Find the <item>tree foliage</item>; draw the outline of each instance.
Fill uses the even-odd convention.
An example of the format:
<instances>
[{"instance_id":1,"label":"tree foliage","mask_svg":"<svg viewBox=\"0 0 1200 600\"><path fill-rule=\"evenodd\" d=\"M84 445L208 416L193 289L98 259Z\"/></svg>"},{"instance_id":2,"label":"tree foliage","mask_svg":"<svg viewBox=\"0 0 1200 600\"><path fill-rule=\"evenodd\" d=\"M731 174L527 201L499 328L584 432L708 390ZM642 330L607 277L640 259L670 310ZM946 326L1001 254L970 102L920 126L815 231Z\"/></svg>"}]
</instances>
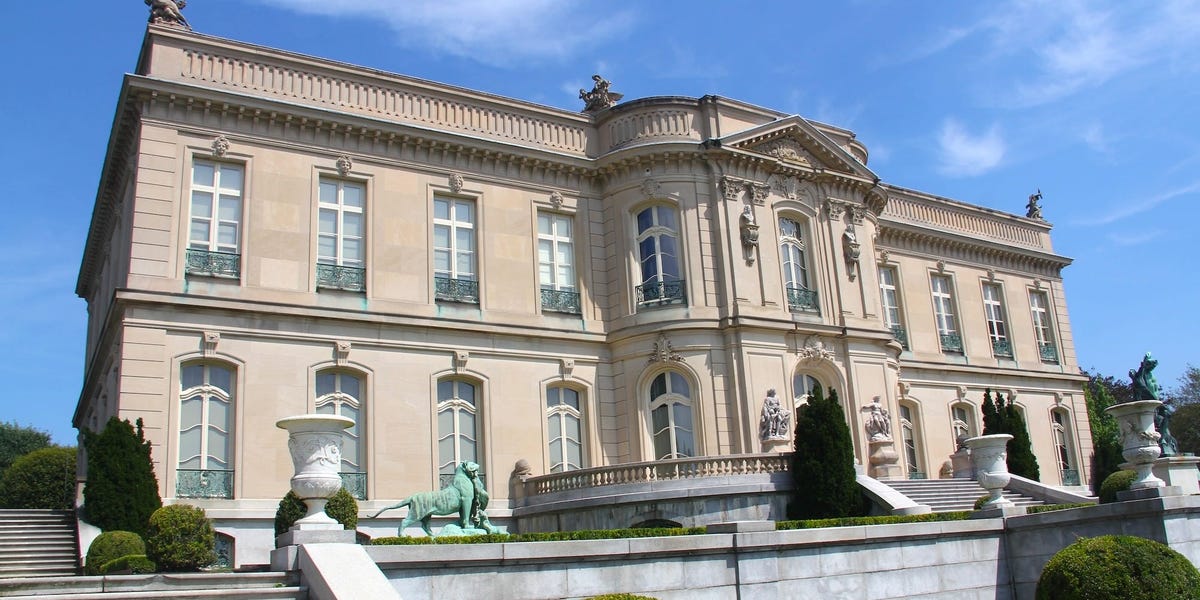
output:
<instances>
[{"instance_id":1,"label":"tree foliage","mask_svg":"<svg viewBox=\"0 0 1200 600\"><path fill-rule=\"evenodd\" d=\"M343 525L345 530L356 530L358 518L358 504L352 495L344 488L340 488L336 494L327 502L324 511L327 515ZM307 504L293 492L289 491L280 502L275 516L274 527L277 536L289 530L295 523L307 513Z\"/></svg>"},{"instance_id":2,"label":"tree foliage","mask_svg":"<svg viewBox=\"0 0 1200 600\"><path fill-rule=\"evenodd\" d=\"M1178 386L1172 389L1168 392L1168 396L1178 405L1200 404L1200 368L1189 364L1184 373L1179 379Z\"/></svg>"},{"instance_id":3,"label":"tree foliage","mask_svg":"<svg viewBox=\"0 0 1200 600\"><path fill-rule=\"evenodd\" d=\"M51 447L34 451L19 458L5 471L0 479L0 508L11 509L42 509L69 510L74 508L75 502L77 461L75 448Z\"/></svg>"},{"instance_id":4,"label":"tree foliage","mask_svg":"<svg viewBox=\"0 0 1200 600\"><path fill-rule=\"evenodd\" d=\"M1112 378L1085 372L1089 377L1084 390L1093 445L1093 452L1091 464L1091 488L1093 494L1099 495L1101 485L1108 476L1120 470L1120 465L1124 462L1118 424L1112 416L1104 412L1104 409L1116 403L1118 394L1132 400L1132 392L1127 384L1123 387Z\"/></svg>"},{"instance_id":5,"label":"tree foliage","mask_svg":"<svg viewBox=\"0 0 1200 600\"><path fill-rule=\"evenodd\" d=\"M52 446L50 433L12 422L0 422L0 472L4 471L19 458L31 452Z\"/></svg>"},{"instance_id":6,"label":"tree foliage","mask_svg":"<svg viewBox=\"0 0 1200 600\"><path fill-rule=\"evenodd\" d=\"M818 387L810 397L808 403L798 408L795 432L795 450L791 458L791 469L795 483L795 494L789 506L789 519L830 518L856 516L863 512L863 496L856 479L852 438L835 390L831 390L827 399Z\"/></svg>"},{"instance_id":7,"label":"tree foliage","mask_svg":"<svg viewBox=\"0 0 1200 600\"><path fill-rule=\"evenodd\" d=\"M1010 397L1006 400L1000 392L996 393L996 401L993 402L990 389L985 391L982 408L984 427L983 435L1008 434L1014 436L1007 444L1007 465L1010 473L1033 480L1040 480L1040 470L1035 456L1032 450L1032 444L1025 421Z\"/></svg>"},{"instance_id":8,"label":"tree foliage","mask_svg":"<svg viewBox=\"0 0 1200 600\"><path fill-rule=\"evenodd\" d=\"M100 434L85 430L85 445L87 452L87 482L84 489L84 518L104 531L115 530L129 531L144 535L150 517L162 504L151 457L151 443L144 438L142 420L138 419L136 429L127 421L112 417Z\"/></svg>"},{"instance_id":9,"label":"tree foliage","mask_svg":"<svg viewBox=\"0 0 1200 600\"><path fill-rule=\"evenodd\" d=\"M1200 455L1200 403L1189 403L1178 406L1170 422L1170 430L1178 443L1178 450L1182 453L1190 453Z\"/></svg>"}]
</instances>

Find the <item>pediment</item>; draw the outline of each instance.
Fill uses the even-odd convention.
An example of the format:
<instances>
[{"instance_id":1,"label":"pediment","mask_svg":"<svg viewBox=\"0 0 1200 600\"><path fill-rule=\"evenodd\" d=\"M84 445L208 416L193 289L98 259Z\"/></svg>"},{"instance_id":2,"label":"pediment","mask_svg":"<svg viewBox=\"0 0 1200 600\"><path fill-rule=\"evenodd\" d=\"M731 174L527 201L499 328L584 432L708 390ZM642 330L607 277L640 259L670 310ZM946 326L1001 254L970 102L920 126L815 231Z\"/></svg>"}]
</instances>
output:
<instances>
[{"instance_id":1,"label":"pediment","mask_svg":"<svg viewBox=\"0 0 1200 600\"><path fill-rule=\"evenodd\" d=\"M872 179L876 176L852 155L802 117L792 116L721 138L722 145L772 157L786 164L818 170L832 171Z\"/></svg>"}]
</instances>

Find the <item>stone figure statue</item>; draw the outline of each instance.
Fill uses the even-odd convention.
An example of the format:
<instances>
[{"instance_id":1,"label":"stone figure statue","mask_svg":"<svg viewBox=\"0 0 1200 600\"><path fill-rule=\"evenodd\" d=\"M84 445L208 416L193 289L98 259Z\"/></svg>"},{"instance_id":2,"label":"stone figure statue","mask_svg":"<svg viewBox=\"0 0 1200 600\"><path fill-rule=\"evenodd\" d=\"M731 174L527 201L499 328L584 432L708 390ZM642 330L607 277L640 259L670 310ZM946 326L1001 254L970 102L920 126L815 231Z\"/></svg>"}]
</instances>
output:
<instances>
[{"instance_id":1,"label":"stone figure statue","mask_svg":"<svg viewBox=\"0 0 1200 600\"><path fill-rule=\"evenodd\" d=\"M1134 396L1133 401L1148 400L1160 400L1160 389L1153 374L1153 370L1157 365L1157 360L1152 359L1151 354L1147 351L1137 370L1129 370L1129 376L1131 377Z\"/></svg>"},{"instance_id":2,"label":"stone figure statue","mask_svg":"<svg viewBox=\"0 0 1200 600\"><path fill-rule=\"evenodd\" d=\"M751 206L748 205L744 207L743 212L740 217L740 228L742 243L746 246L756 246L758 243L758 227Z\"/></svg>"},{"instance_id":3,"label":"stone figure statue","mask_svg":"<svg viewBox=\"0 0 1200 600\"><path fill-rule=\"evenodd\" d=\"M181 26L190 30L191 28L185 17L181 14L181 10L186 7L186 0L144 0L146 5L150 7L150 13L149 22L153 24L160 24Z\"/></svg>"},{"instance_id":4,"label":"stone figure statue","mask_svg":"<svg viewBox=\"0 0 1200 600\"><path fill-rule=\"evenodd\" d=\"M485 512L489 501L489 495L486 491L482 482L478 478L474 478L474 498L472 503L471 512L469 519L470 528L487 532L488 534L503 533L503 529L492 525Z\"/></svg>"},{"instance_id":5,"label":"stone figure statue","mask_svg":"<svg viewBox=\"0 0 1200 600\"><path fill-rule=\"evenodd\" d=\"M1038 202L1043 198L1039 188L1036 193L1029 196L1029 200L1026 207L1027 209L1027 218L1038 219L1043 219L1041 208Z\"/></svg>"},{"instance_id":6,"label":"stone figure statue","mask_svg":"<svg viewBox=\"0 0 1200 600\"><path fill-rule=\"evenodd\" d=\"M399 536L408 526L419 522L422 528L428 536L433 537L430 522L432 517L458 513L457 528L461 531L473 529L472 518L486 523L486 516L480 516L487 503L486 495L482 500L477 499L477 493L484 488L478 479L479 464L467 461L458 465L451 484L438 491L416 493L396 504L383 508L371 517L377 517L385 511L408 506L409 511L399 528Z\"/></svg>"},{"instance_id":7,"label":"stone figure statue","mask_svg":"<svg viewBox=\"0 0 1200 600\"><path fill-rule=\"evenodd\" d=\"M783 408L777 397L775 389L770 389L764 401L760 421L760 437L761 441L786 439L788 434L791 412Z\"/></svg>"},{"instance_id":8,"label":"stone figure statue","mask_svg":"<svg viewBox=\"0 0 1200 600\"><path fill-rule=\"evenodd\" d=\"M589 92L580 88L579 98L585 101L585 105L584 112L593 112L605 109L613 106L623 98L623 94L612 92L610 90L610 82L602 78L600 75L596 74L592 78L594 82L594 88Z\"/></svg>"},{"instance_id":9,"label":"stone figure statue","mask_svg":"<svg viewBox=\"0 0 1200 600\"><path fill-rule=\"evenodd\" d=\"M869 441L892 441L891 429L890 414L880 403L877 396L873 403L866 410L870 411L865 422L865 429L869 437Z\"/></svg>"},{"instance_id":10,"label":"stone figure statue","mask_svg":"<svg viewBox=\"0 0 1200 600\"><path fill-rule=\"evenodd\" d=\"M1178 448L1177 441L1170 432L1169 428L1171 417L1175 413L1176 409L1172 401L1167 398L1156 410L1154 421L1155 428L1161 436L1158 442L1161 452L1161 457L1170 457L1178 455Z\"/></svg>"}]
</instances>

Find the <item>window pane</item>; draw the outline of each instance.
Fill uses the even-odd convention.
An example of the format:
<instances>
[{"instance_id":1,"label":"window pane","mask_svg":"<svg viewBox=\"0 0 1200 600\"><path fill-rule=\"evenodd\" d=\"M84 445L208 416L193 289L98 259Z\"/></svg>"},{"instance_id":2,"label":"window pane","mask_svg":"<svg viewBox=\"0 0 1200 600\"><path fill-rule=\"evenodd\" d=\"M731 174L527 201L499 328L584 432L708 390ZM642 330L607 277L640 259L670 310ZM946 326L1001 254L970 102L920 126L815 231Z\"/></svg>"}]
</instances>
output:
<instances>
[{"instance_id":1,"label":"window pane","mask_svg":"<svg viewBox=\"0 0 1200 600\"><path fill-rule=\"evenodd\" d=\"M572 226L573 228L571 218L561 216L556 219L557 229L556 234L561 237L570 239L572 236Z\"/></svg>"},{"instance_id":2,"label":"window pane","mask_svg":"<svg viewBox=\"0 0 1200 600\"><path fill-rule=\"evenodd\" d=\"M474 254L467 252L461 252L457 254L456 269L457 274L461 276L470 275L474 274Z\"/></svg>"},{"instance_id":3,"label":"window pane","mask_svg":"<svg viewBox=\"0 0 1200 600\"><path fill-rule=\"evenodd\" d=\"M228 165L222 165L220 171L220 189L226 190L239 191L242 189L242 172L241 168Z\"/></svg>"},{"instance_id":4,"label":"window pane","mask_svg":"<svg viewBox=\"0 0 1200 600\"><path fill-rule=\"evenodd\" d=\"M690 432L692 428L691 410L689 406L681 403L676 403L672 405L672 410L674 417L674 424L677 429L682 429Z\"/></svg>"},{"instance_id":5,"label":"window pane","mask_svg":"<svg viewBox=\"0 0 1200 600\"><path fill-rule=\"evenodd\" d=\"M549 445L550 460L552 464L557 463L562 461L562 438L560 437L552 440Z\"/></svg>"},{"instance_id":6,"label":"window pane","mask_svg":"<svg viewBox=\"0 0 1200 600\"><path fill-rule=\"evenodd\" d=\"M548 240L539 240L538 245L538 261L544 263L551 263L553 254L552 243Z\"/></svg>"},{"instance_id":7,"label":"window pane","mask_svg":"<svg viewBox=\"0 0 1200 600\"><path fill-rule=\"evenodd\" d=\"M319 373L316 377L316 394L319 397L335 392L335 375L331 373Z\"/></svg>"},{"instance_id":8,"label":"window pane","mask_svg":"<svg viewBox=\"0 0 1200 600\"><path fill-rule=\"evenodd\" d=\"M455 203L454 208L454 220L460 223L473 224L475 219L474 216L474 207L472 203L460 201Z\"/></svg>"},{"instance_id":9,"label":"window pane","mask_svg":"<svg viewBox=\"0 0 1200 600\"><path fill-rule=\"evenodd\" d=\"M356 207L360 208L364 206L364 199L365 193L364 188L358 185L350 184L343 184L343 205L351 207Z\"/></svg>"},{"instance_id":10,"label":"window pane","mask_svg":"<svg viewBox=\"0 0 1200 600\"><path fill-rule=\"evenodd\" d=\"M570 464L571 468L579 468L582 464L582 452L581 445L577 442L573 440L568 440L566 444L567 455L566 458L566 462Z\"/></svg>"},{"instance_id":11,"label":"window pane","mask_svg":"<svg viewBox=\"0 0 1200 600\"><path fill-rule=\"evenodd\" d=\"M673 230L677 230L677 226L676 222L674 209L666 206L657 206L658 225Z\"/></svg>"},{"instance_id":12,"label":"window pane","mask_svg":"<svg viewBox=\"0 0 1200 600\"><path fill-rule=\"evenodd\" d=\"M450 252L447 250L435 250L434 255L434 268L435 272L448 274L450 270Z\"/></svg>"},{"instance_id":13,"label":"window pane","mask_svg":"<svg viewBox=\"0 0 1200 600\"><path fill-rule=\"evenodd\" d=\"M439 402L444 402L453 398L453 382L448 380L438 381L437 390L437 398Z\"/></svg>"},{"instance_id":14,"label":"window pane","mask_svg":"<svg viewBox=\"0 0 1200 600\"><path fill-rule=\"evenodd\" d=\"M209 397L208 401L209 411L209 426L215 428L228 431L230 423L229 406L227 402L215 397Z\"/></svg>"},{"instance_id":15,"label":"window pane","mask_svg":"<svg viewBox=\"0 0 1200 600\"><path fill-rule=\"evenodd\" d=\"M322 258L332 259L337 257L336 246L336 238L332 236L323 235L318 237L318 256Z\"/></svg>"},{"instance_id":16,"label":"window pane","mask_svg":"<svg viewBox=\"0 0 1200 600\"><path fill-rule=\"evenodd\" d=\"M346 394L356 399L361 399L361 395L360 388L361 384L359 378L349 375L344 374L340 376L341 378L341 391Z\"/></svg>"},{"instance_id":17,"label":"window pane","mask_svg":"<svg viewBox=\"0 0 1200 600\"><path fill-rule=\"evenodd\" d=\"M474 239L473 230L467 229L455 229L455 249L460 252L469 251L474 251Z\"/></svg>"},{"instance_id":18,"label":"window pane","mask_svg":"<svg viewBox=\"0 0 1200 600\"><path fill-rule=\"evenodd\" d=\"M181 432L179 440L180 446L179 455L182 460L190 459L199 455L201 451L202 427L195 427ZM199 468L201 464L198 458L194 463L194 468ZM185 464L181 460L181 467Z\"/></svg>"},{"instance_id":19,"label":"window pane","mask_svg":"<svg viewBox=\"0 0 1200 600\"><path fill-rule=\"evenodd\" d=\"M449 205L448 201L438 198L434 198L434 218L436 219L449 220Z\"/></svg>"},{"instance_id":20,"label":"window pane","mask_svg":"<svg viewBox=\"0 0 1200 600\"><path fill-rule=\"evenodd\" d=\"M337 212L329 209L321 209L319 212L319 233L332 234L337 234Z\"/></svg>"},{"instance_id":21,"label":"window pane","mask_svg":"<svg viewBox=\"0 0 1200 600\"><path fill-rule=\"evenodd\" d=\"M560 242L557 246L557 254L556 259L559 264L565 265L569 265L573 264L573 253L572 244L565 242Z\"/></svg>"},{"instance_id":22,"label":"window pane","mask_svg":"<svg viewBox=\"0 0 1200 600\"><path fill-rule=\"evenodd\" d=\"M652 431L656 438L658 437L659 433L665 431L669 425L669 418L668 407L664 405L656 408L651 412L652 422Z\"/></svg>"},{"instance_id":23,"label":"window pane","mask_svg":"<svg viewBox=\"0 0 1200 600\"><path fill-rule=\"evenodd\" d=\"M320 202L330 204L337 204L337 187L336 183L322 181L319 185L319 198Z\"/></svg>"},{"instance_id":24,"label":"window pane","mask_svg":"<svg viewBox=\"0 0 1200 600\"><path fill-rule=\"evenodd\" d=\"M639 234L643 233L653 225L652 209L646 209L637 214L637 225Z\"/></svg>"},{"instance_id":25,"label":"window pane","mask_svg":"<svg viewBox=\"0 0 1200 600\"><path fill-rule=\"evenodd\" d=\"M680 374L672 372L670 375L671 379L671 390L673 393L681 395L685 397L690 397L690 389L685 379Z\"/></svg>"},{"instance_id":26,"label":"window pane","mask_svg":"<svg viewBox=\"0 0 1200 600\"><path fill-rule=\"evenodd\" d=\"M191 215L197 217L211 218L212 214L212 194L207 192L193 191L192 194Z\"/></svg>"},{"instance_id":27,"label":"window pane","mask_svg":"<svg viewBox=\"0 0 1200 600\"><path fill-rule=\"evenodd\" d=\"M203 246L208 243L210 236L210 227L207 221L192 220L189 235L189 241L200 242Z\"/></svg>"},{"instance_id":28,"label":"window pane","mask_svg":"<svg viewBox=\"0 0 1200 600\"><path fill-rule=\"evenodd\" d=\"M667 375L664 373L657 376L652 382L650 390L650 397L652 400L661 396L667 393L666 380Z\"/></svg>"},{"instance_id":29,"label":"window pane","mask_svg":"<svg viewBox=\"0 0 1200 600\"><path fill-rule=\"evenodd\" d=\"M361 237L364 231L362 214L358 213L347 212L343 214L343 235Z\"/></svg>"},{"instance_id":30,"label":"window pane","mask_svg":"<svg viewBox=\"0 0 1200 600\"><path fill-rule=\"evenodd\" d=\"M472 405L475 405L475 387L469 383L463 382L457 382L457 396Z\"/></svg>"},{"instance_id":31,"label":"window pane","mask_svg":"<svg viewBox=\"0 0 1200 600\"><path fill-rule=\"evenodd\" d=\"M209 366L209 382L214 386L226 392L227 394L231 392L232 371L218 366Z\"/></svg>"},{"instance_id":32,"label":"window pane","mask_svg":"<svg viewBox=\"0 0 1200 600\"><path fill-rule=\"evenodd\" d=\"M544 235L551 235L551 217L545 214L539 213L537 218L538 224L538 233Z\"/></svg>"},{"instance_id":33,"label":"window pane","mask_svg":"<svg viewBox=\"0 0 1200 600\"><path fill-rule=\"evenodd\" d=\"M558 414L552 414L547 418L549 436L553 439L562 436L561 421L561 416Z\"/></svg>"},{"instance_id":34,"label":"window pane","mask_svg":"<svg viewBox=\"0 0 1200 600\"><path fill-rule=\"evenodd\" d=\"M208 186L212 186L214 182L214 165L210 163L200 162L196 162L193 166L193 184Z\"/></svg>"},{"instance_id":35,"label":"window pane","mask_svg":"<svg viewBox=\"0 0 1200 600\"><path fill-rule=\"evenodd\" d=\"M562 391L563 403L577 410L579 409L579 395L577 391L567 388L563 388Z\"/></svg>"},{"instance_id":36,"label":"window pane","mask_svg":"<svg viewBox=\"0 0 1200 600\"><path fill-rule=\"evenodd\" d=\"M191 397L181 401L180 429L183 430L202 424L202 419L203 400L202 397Z\"/></svg>"},{"instance_id":37,"label":"window pane","mask_svg":"<svg viewBox=\"0 0 1200 600\"><path fill-rule=\"evenodd\" d=\"M696 455L693 442L693 435L691 431L684 430L677 428L675 431L676 454L681 457L688 457Z\"/></svg>"},{"instance_id":38,"label":"window pane","mask_svg":"<svg viewBox=\"0 0 1200 600\"><path fill-rule=\"evenodd\" d=\"M224 467L228 465L229 450L228 445L229 436L226 433L211 427L208 431L208 452L209 468L215 467L211 461L216 461L220 463L220 467Z\"/></svg>"},{"instance_id":39,"label":"window pane","mask_svg":"<svg viewBox=\"0 0 1200 600\"><path fill-rule=\"evenodd\" d=\"M570 415L566 415L564 418L564 435L571 440L579 441L581 437L581 428L580 419Z\"/></svg>"},{"instance_id":40,"label":"window pane","mask_svg":"<svg viewBox=\"0 0 1200 600\"><path fill-rule=\"evenodd\" d=\"M203 365L187 365L182 368L181 375L181 389L186 390L201 385L203 381Z\"/></svg>"},{"instance_id":41,"label":"window pane","mask_svg":"<svg viewBox=\"0 0 1200 600\"><path fill-rule=\"evenodd\" d=\"M317 406L316 411L317 414L328 415L332 415L336 414L336 402L327 402Z\"/></svg>"},{"instance_id":42,"label":"window pane","mask_svg":"<svg viewBox=\"0 0 1200 600\"><path fill-rule=\"evenodd\" d=\"M236 247L237 243L238 233L236 224L227 224L223 223L218 225L217 243L222 246L231 246Z\"/></svg>"},{"instance_id":43,"label":"window pane","mask_svg":"<svg viewBox=\"0 0 1200 600\"><path fill-rule=\"evenodd\" d=\"M344 261L351 262L361 262L363 258L362 245L362 240L357 238L343 238L343 252L342 257Z\"/></svg>"}]
</instances>

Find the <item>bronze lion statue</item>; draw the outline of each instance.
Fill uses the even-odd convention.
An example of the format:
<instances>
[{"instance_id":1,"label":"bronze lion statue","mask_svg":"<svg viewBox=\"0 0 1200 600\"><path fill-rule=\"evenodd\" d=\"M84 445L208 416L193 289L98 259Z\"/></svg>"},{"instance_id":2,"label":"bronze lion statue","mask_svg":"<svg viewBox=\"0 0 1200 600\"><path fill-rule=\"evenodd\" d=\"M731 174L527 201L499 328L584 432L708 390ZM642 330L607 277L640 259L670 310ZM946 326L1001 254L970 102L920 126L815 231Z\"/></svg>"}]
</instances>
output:
<instances>
[{"instance_id":1,"label":"bronze lion statue","mask_svg":"<svg viewBox=\"0 0 1200 600\"><path fill-rule=\"evenodd\" d=\"M455 471L454 477L450 485L438 491L416 493L396 504L382 509L371 517L377 517L385 511L408 506L409 511L399 528L399 534L403 536L403 531L412 524L419 522L426 534L433 537L430 527L431 517L458 513L458 526L464 529L470 527L473 505L476 499L477 480L479 465L468 461L459 464Z\"/></svg>"}]
</instances>

